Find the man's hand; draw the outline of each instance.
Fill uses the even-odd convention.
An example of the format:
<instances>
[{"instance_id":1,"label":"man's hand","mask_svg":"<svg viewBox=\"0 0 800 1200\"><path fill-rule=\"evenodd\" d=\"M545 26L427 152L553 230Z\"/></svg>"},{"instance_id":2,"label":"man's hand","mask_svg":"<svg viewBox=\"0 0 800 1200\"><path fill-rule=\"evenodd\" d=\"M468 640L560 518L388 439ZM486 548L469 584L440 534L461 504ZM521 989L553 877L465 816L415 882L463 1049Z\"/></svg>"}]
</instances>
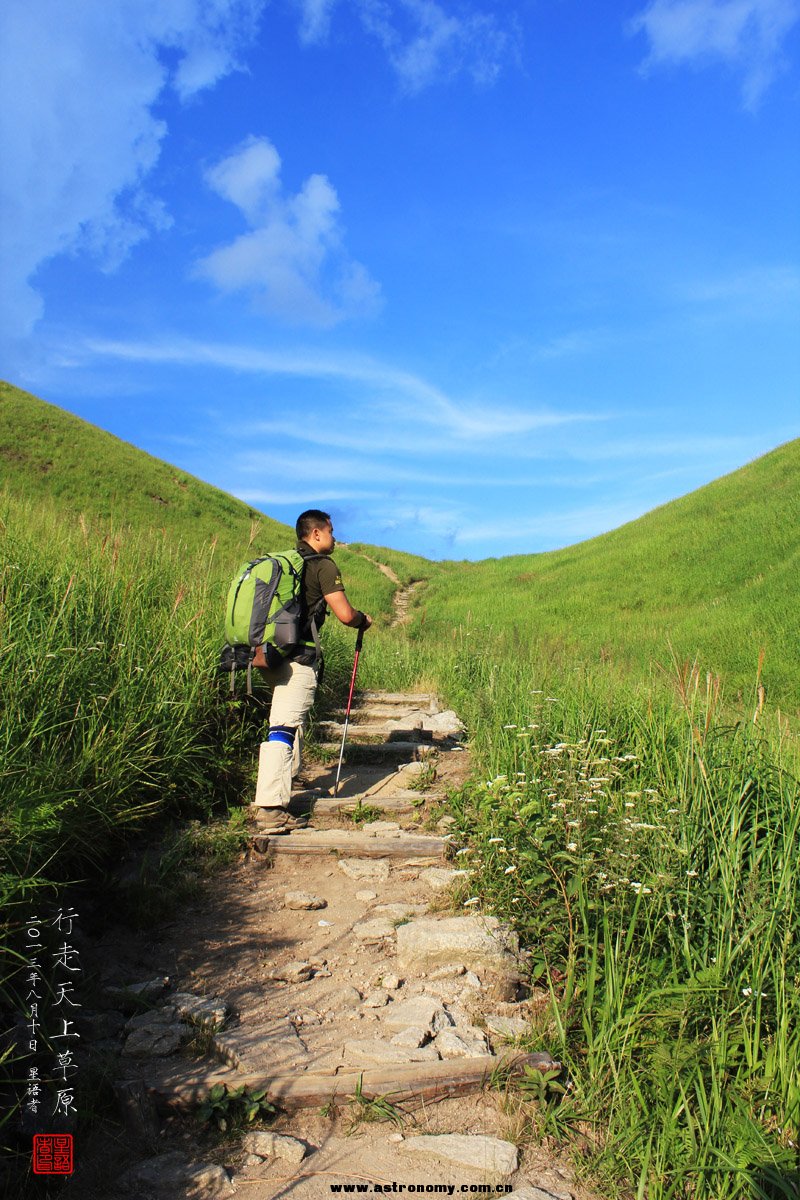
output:
<instances>
[{"instance_id":1,"label":"man's hand","mask_svg":"<svg viewBox=\"0 0 800 1200\"><path fill-rule=\"evenodd\" d=\"M362 613L351 605L344 591L337 591L326 595L325 599L332 612L343 624L350 627L368 629L372 624L372 619L368 614Z\"/></svg>"}]
</instances>

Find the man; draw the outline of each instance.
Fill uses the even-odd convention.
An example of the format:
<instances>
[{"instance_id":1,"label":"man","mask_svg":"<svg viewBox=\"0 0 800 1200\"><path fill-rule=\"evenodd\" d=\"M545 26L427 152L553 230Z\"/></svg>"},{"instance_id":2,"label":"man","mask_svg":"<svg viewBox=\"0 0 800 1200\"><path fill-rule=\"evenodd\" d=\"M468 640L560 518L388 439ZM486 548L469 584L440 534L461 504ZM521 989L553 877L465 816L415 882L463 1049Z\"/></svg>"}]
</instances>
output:
<instances>
[{"instance_id":1,"label":"man","mask_svg":"<svg viewBox=\"0 0 800 1200\"><path fill-rule=\"evenodd\" d=\"M279 668L263 671L264 678L273 689L268 740L261 743L255 805L257 823L260 829L271 834L285 833L307 824L307 818L293 816L288 811L293 777L300 768L303 726L314 699L321 660L311 628L312 617L318 631L329 608L344 625L357 629L370 627L372 621L370 616L352 607L346 595L339 570L332 558L335 542L330 514L312 509L301 514L296 523L297 549L305 561L303 577L303 596L305 623L301 648Z\"/></svg>"}]
</instances>

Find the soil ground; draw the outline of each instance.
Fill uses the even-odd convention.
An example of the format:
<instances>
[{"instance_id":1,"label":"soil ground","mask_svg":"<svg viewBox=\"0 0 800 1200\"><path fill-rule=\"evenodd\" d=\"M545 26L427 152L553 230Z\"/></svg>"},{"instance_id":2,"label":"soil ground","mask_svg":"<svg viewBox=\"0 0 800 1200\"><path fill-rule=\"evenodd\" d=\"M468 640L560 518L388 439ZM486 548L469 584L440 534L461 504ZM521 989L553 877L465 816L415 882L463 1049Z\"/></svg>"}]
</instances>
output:
<instances>
[{"instance_id":1,"label":"soil ground","mask_svg":"<svg viewBox=\"0 0 800 1200\"><path fill-rule=\"evenodd\" d=\"M109 928L93 949L105 966L105 984L123 985L168 976L170 991L222 998L231 1014L197 1061L182 1055L162 1059L119 1057L113 1071L131 1087L144 1080L163 1099L190 1081L224 1079L231 1085L251 1077L330 1078L332 1095L337 1078L376 1069L394 1031L386 1025L387 1013L411 996L435 996L455 1017L458 1031L484 1025L487 1013L526 1017L537 997L499 1001L461 975L403 978L396 961L396 926L414 918L462 915L465 882L457 877L446 890L431 887L429 868L453 869L441 852L448 826L444 796L469 773L469 753L456 736L437 734L428 743L419 729L390 735L382 745L354 746L355 764L347 764L338 800L316 799L310 823L337 840L336 852L289 852L323 834L296 833L259 842L154 932L135 935ZM389 1120L372 1121L376 1108L355 1099L355 1090L278 1116L264 1128L300 1139L308 1150L301 1163L275 1157L249 1161L238 1139L223 1140L185 1115L146 1112L133 1126L107 1125L81 1153L81 1168L64 1194L87 1200L116 1200L130 1194L118 1185L123 1172L168 1151L183 1150L193 1162L223 1164L237 1192L251 1200L307 1200L331 1194L330 1184L403 1185L453 1184L456 1192L478 1185L536 1186L553 1196L592 1200L563 1160L531 1142L522 1113L508 1095L477 1083L471 1093L432 1101L412 1096L389 1109ZM442 1159L409 1153L414 1137L442 1132L496 1137L520 1145L519 1169L501 1178ZM396 710L379 694L370 694L356 714L355 731ZM382 810L370 850L370 822L360 831L346 810L359 802ZM137 1197L235 1194L227 1191L195 1191L188 1184L165 1192L137 1187ZM313 764L301 781L329 791L333 768ZM325 907L302 910L287 906L287 892L311 892ZM366 877L353 879L338 863L353 859ZM431 1064L420 1061L402 1069L425 1075ZM492 1035L491 1051L503 1055L510 1047ZM301 981L280 980L299 962ZM435 714L435 698L419 697L419 705ZM431 837L421 856L419 836ZM428 790L410 787L423 776ZM379 990L387 977L390 985L386 999ZM394 748L411 761L397 764ZM414 704L408 700L401 711L414 714ZM403 853L406 837L415 853Z\"/></svg>"}]
</instances>

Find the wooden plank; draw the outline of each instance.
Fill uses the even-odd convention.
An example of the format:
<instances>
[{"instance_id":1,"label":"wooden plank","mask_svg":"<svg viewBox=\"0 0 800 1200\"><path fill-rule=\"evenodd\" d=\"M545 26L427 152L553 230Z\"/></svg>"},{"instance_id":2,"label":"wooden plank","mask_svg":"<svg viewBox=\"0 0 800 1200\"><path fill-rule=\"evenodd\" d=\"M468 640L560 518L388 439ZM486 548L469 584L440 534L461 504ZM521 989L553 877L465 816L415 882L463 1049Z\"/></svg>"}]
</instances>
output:
<instances>
[{"instance_id":1,"label":"wooden plank","mask_svg":"<svg viewBox=\"0 0 800 1200\"><path fill-rule=\"evenodd\" d=\"M253 839L254 847L261 853L301 855L306 854L329 854L335 851L346 857L364 857L441 858L450 844L446 839L438 837L404 833L396 837L376 836L339 829L325 830L296 830L286 835L256 834Z\"/></svg>"},{"instance_id":2,"label":"wooden plank","mask_svg":"<svg viewBox=\"0 0 800 1200\"><path fill-rule=\"evenodd\" d=\"M360 1081L361 1093L368 1098L385 1096L395 1103L439 1099L482 1089L494 1071L499 1070L511 1077L521 1075L525 1070L558 1071L562 1066L545 1053L526 1053L513 1051L503 1056L486 1055L471 1059L453 1060L388 1067L378 1067L332 1075L304 1074L296 1071L288 1074L273 1074L216 1069L208 1074L199 1069L168 1072L145 1083L146 1090L158 1102L168 1107L186 1110L198 1105L216 1083L225 1083L232 1087L246 1086L252 1090L267 1088L267 1099L284 1111L290 1112L334 1101L345 1104L355 1093Z\"/></svg>"}]
</instances>

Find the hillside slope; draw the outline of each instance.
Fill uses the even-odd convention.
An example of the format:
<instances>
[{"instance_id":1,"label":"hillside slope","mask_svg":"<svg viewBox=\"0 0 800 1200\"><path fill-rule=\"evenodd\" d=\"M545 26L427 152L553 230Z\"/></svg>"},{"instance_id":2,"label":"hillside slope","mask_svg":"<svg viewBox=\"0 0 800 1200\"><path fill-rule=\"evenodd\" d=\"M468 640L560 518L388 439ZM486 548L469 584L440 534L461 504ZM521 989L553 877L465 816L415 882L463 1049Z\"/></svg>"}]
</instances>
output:
<instances>
[{"instance_id":1,"label":"hillside slope","mask_svg":"<svg viewBox=\"0 0 800 1200\"><path fill-rule=\"evenodd\" d=\"M81 512L97 520L142 529L167 528L171 534L194 546L218 536L222 547L247 545L252 524L257 523L264 540L287 545L293 531L229 495L77 417L7 383L0 383L0 461L3 483L10 492L35 500L41 498L55 500L63 511Z\"/></svg>"},{"instance_id":2,"label":"hillside slope","mask_svg":"<svg viewBox=\"0 0 800 1200\"><path fill-rule=\"evenodd\" d=\"M130 529L138 533L156 532L172 543L180 542L191 551L215 543L214 570L222 586L238 565L251 554L265 553L294 544L294 530L217 488L79 418L8 383L0 381L0 505L5 492L7 502L28 503L53 509L63 521L81 515L101 528ZM367 611L390 618L394 588L373 562L341 546L335 554L355 603Z\"/></svg>"},{"instance_id":3,"label":"hillside slope","mask_svg":"<svg viewBox=\"0 0 800 1200\"><path fill-rule=\"evenodd\" d=\"M800 572L800 440L795 440L718 480L605 535L554 553L487 560L436 573L426 590L426 627L468 624L472 630L506 634L562 662L574 656L589 662L602 661L641 673L653 662L668 663L671 645L680 659L699 657L701 669L721 673L730 693L750 694L755 683L759 652L765 650L764 675L772 700L793 709L800 707L800 673L797 662L800 617L796 587Z\"/></svg>"}]
</instances>

